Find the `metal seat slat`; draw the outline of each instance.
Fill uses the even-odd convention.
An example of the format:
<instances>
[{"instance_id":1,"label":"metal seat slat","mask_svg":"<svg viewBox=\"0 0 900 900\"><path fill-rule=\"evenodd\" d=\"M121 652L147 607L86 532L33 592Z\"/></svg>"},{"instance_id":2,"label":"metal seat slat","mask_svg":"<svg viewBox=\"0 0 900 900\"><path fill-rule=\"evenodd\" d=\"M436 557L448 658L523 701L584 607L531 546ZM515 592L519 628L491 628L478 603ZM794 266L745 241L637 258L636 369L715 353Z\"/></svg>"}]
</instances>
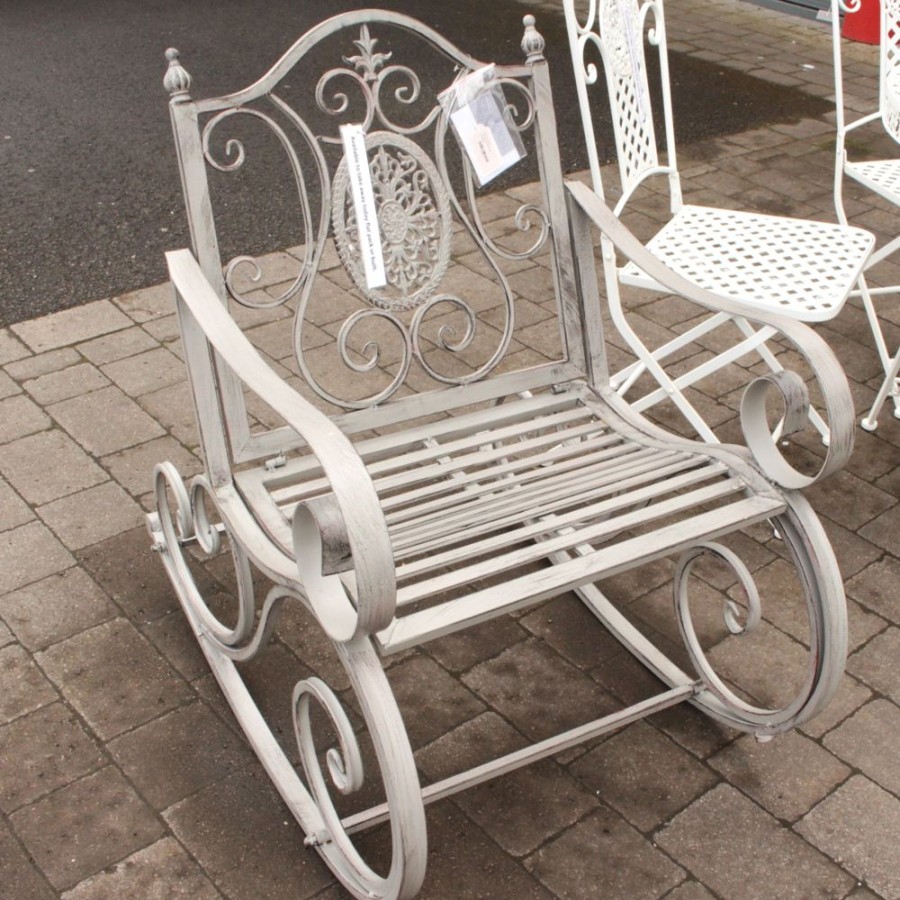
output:
<instances>
[{"instance_id":1,"label":"metal seat slat","mask_svg":"<svg viewBox=\"0 0 900 900\"><path fill-rule=\"evenodd\" d=\"M718 476L725 472L725 467L718 462L698 467L697 459L683 459L658 469L653 473L646 472L607 486L605 490L592 491L593 498L606 495L605 499L562 513L540 513L540 517L514 527L510 526L482 540L453 547L442 552L433 553L397 566L397 580L401 583L438 569L458 564L463 561L501 551L507 547L540 537L576 523L611 514L628 506L648 501L667 493L686 488ZM608 496L617 490L630 492Z\"/></svg>"}]
</instances>

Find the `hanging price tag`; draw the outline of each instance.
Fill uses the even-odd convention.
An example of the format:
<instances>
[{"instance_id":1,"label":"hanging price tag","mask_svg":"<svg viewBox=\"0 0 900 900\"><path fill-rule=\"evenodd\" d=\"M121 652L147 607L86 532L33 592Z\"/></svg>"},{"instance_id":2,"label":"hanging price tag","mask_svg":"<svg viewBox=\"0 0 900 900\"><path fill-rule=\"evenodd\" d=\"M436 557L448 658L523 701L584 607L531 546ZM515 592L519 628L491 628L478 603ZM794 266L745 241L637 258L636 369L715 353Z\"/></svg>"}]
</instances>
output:
<instances>
[{"instance_id":1,"label":"hanging price tag","mask_svg":"<svg viewBox=\"0 0 900 900\"><path fill-rule=\"evenodd\" d=\"M494 66L487 66L468 75L441 95L440 100L448 110L451 124L474 170L479 184L484 185L520 160L525 154L521 139L512 126L501 85L493 78Z\"/></svg>"},{"instance_id":2,"label":"hanging price tag","mask_svg":"<svg viewBox=\"0 0 900 900\"><path fill-rule=\"evenodd\" d=\"M351 193L356 219L360 248L367 287L372 288L386 286L386 276L383 258L381 238L365 142L365 134L361 125L346 124L339 127L345 156L347 162Z\"/></svg>"}]
</instances>

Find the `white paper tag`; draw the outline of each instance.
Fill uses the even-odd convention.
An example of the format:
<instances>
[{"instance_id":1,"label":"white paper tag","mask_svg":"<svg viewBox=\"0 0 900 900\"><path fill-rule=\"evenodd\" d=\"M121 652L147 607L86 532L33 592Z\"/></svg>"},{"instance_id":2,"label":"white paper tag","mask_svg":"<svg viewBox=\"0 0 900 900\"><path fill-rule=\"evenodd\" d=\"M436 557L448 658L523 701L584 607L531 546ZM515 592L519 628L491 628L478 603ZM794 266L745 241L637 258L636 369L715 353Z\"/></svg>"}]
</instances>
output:
<instances>
[{"instance_id":1,"label":"white paper tag","mask_svg":"<svg viewBox=\"0 0 900 900\"><path fill-rule=\"evenodd\" d=\"M515 145L495 96L488 90L451 114L451 122L482 186L516 163L522 156Z\"/></svg>"},{"instance_id":2,"label":"white paper tag","mask_svg":"<svg viewBox=\"0 0 900 900\"><path fill-rule=\"evenodd\" d=\"M371 288L382 287L387 283L382 251L382 244L365 142L365 134L360 124L345 124L340 127L340 131L348 172L357 225L361 253L367 287Z\"/></svg>"}]
</instances>

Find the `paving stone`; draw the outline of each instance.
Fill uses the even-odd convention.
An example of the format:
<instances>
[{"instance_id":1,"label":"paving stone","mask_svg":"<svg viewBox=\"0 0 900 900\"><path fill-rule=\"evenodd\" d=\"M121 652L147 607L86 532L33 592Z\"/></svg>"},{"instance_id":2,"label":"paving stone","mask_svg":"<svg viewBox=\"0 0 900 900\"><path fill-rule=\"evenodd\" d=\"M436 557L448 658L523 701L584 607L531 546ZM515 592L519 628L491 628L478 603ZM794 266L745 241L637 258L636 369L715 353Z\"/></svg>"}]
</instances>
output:
<instances>
[{"instance_id":1,"label":"paving stone","mask_svg":"<svg viewBox=\"0 0 900 900\"><path fill-rule=\"evenodd\" d=\"M601 807L586 819L569 829L558 839L542 848L525 862L530 871L557 896L575 900L595 900L598 896L612 900L642 900L660 897L683 880L685 875L682 869L658 850L614 812Z\"/></svg>"},{"instance_id":2,"label":"paving stone","mask_svg":"<svg viewBox=\"0 0 900 900\"><path fill-rule=\"evenodd\" d=\"M167 900L181 897L193 900L215 900L222 896L179 844L171 838L167 837L134 854L107 870L87 879L62 895L63 900Z\"/></svg>"},{"instance_id":3,"label":"paving stone","mask_svg":"<svg viewBox=\"0 0 900 900\"><path fill-rule=\"evenodd\" d=\"M428 650L443 666L453 672L460 673L466 671L485 659L493 657L513 645L527 638L527 634L516 620L506 616L502 616L463 631L445 636L429 643Z\"/></svg>"},{"instance_id":4,"label":"paving stone","mask_svg":"<svg viewBox=\"0 0 900 900\"><path fill-rule=\"evenodd\" d=\"M114 482L107 482L38 507L37 513L69 549L77 550L117 535L140 524L144 517L143 510Z\"/></svg>"},{"instance_id":5,"label":"paving stone","mask_svg":"<svg viewBox=\"0 0 900 900\"><path fill-rule=\"evenodd\" d=\"M520 857L533 851L550 838L570 827L587 813L598 806L597 799L553 761L543 760L468 790L457 797L457 804L493 838L502 848L515 857Z\"/></svg>"},{"instance_id":6,"label":"paving stone","mask_svg":"<svg viewBox=\"0 0 900 900\"><path fill-rule=\"evenodd\" d=\"M520 624L536 636L547 642L570 663L582 669L590 669L600 664L611 656L621 652L621 645L598 621L582 601L572 594L566 594L543 605L519 619Z\"/></svg>"},{"instance_id":7,"label":"paving stone","mask_svg":"<svg viewBox=\"0 0 900 900\"><path fill-rule=\"evenodd\" d=\"M472 693L461 685L436 663L424 657L417 657L391 668L391 685L401 709L413 748L425 745L465 721L473 718L484 711L484 704Z\"/></svg>"},{"instance_id":8,"label":"paving stone","mask_svg":"<svg viewBox=\"0 0 900 900\"><path fill-rule=\"evenodd\" d=\"M22 392L21 387L8 375L4 372L0 370L0 400Z\"/></svg>"},{"instance_id":9,"label":"paving stone","mask_svg":"<svg viewBox=\"0 0 900 900\"><path fill-rule=\"evenodd\" d=\"M569 664L544 645L531 640L517 645L471 670L461 680L532 740L543 739L611 712L615 707L614 702L597 684L582 676Z\"/></svg>"},{"instance_id":10,"label":"paving stone","mask_svg":"<svg viewBox=\"0 0 900 900\"><path fill-rule=\"evenodd\" d=\"M900 896L900 844L896 837L900 830L900 801L860 774L855 776L815 808L796 826L796 830L825 853L834 858L881 896L895 898Z\"/></svg>"},{"instance_id":11,"label":"paving stone","mask_svg":"<svg viewBox=\"0 0 900 900\"><path fill-rule=\"evenodd\" d=\"M155 465L163 461L171 461L186 482L194 475L202 471L202 464L194 455L171 437L166 436L119 452L103 458L102 463L122 486L133 495L139 496L153 490L153 470Z\"/></svg>"},{"instance_id":12,"label":"paving stone","mask_svg":"<svg viewBox=\"0 0 900 900\"><path fill-rule=\"evenodd\" d=\"M10 630L4 622L0 619L0 647L4 647L15 642L15 638Z\"/></svg>"},{"instance_id":13,"label":"paving stone","mask_svg":"<svg viewBox=\"0 0 900 900\"><path fill-rule=\"evenodd\" d=\"M23 344L5 327L0 330L0 365L4 365L8 363L30 355L28 348Z\"/></svg>"},{"instance_id":14,"label":"paving stone","mask_svg":"<svg viewBox=\"0 0 900 900\"><path fill-rule=\"evenodd\" d=\"M425 808L430 845L436 849L429 853L425 882L419 897L424 900L549 900L553 896L507 854L476 824L466 818L447 801ZM380 857L389 859L387 829L383 828L364 839L366 848L377 843Z\"/></svg>"},{"instance_id":15,"label":"paving stone","mask_svg":"<svg viewBox=\"0 0 900 900\"><path fill-rule=\"evenodd\" d=\"M189 447L195 447L198 443L196 420L189 386L186 381L143 396L140 399L140 405L178 440Z\"/></svg>"},{"instance_id":16,"label":"paving stone","mask_svg":"<svg viewBox=\"0 0 900 900\"><path fill-rule=\"evenodd\" d=\"M724 749L709 760L711 766L718 771L733 785L741 789L777 818L793 821L800 817L850 775L850 769L817 744L796 732L790 732L776 738L774 742L760 743L747 734Z\"/></svg>"},{"instance_id":17,"label":"paving stone","mask_svg":"<svg viewBox=\"0 0 900 900\"><path fill-rule=\"evenodd\" d=\"M186 380L186 371L182 361L165 348L159 347L137 355L121 359L102 366L103 373L131 397L137 397Z\"/></svg>"},{"instance_id":18,"label":"paving stone","mask_svg":"<svg viewBox=\"0 0 900 900\"><path fill-rule=\"evenodd\" d=\"M136 322L141 323L172 314L174 310L174 300L173 289L170 282L160 284L127 293L114 298L114 304Z\"/></svg>"},{"instance_id":19,"label":"paving stone","mask_svg":"<svg viewBox=\"0 0 900 900\"><path fill-rule=\"evenodd\" d=\"M487 712L452 729L415 753L417 765L428 777L430 782L438 781L488 762L498 757L520 749L528 743L523 736L493 712Z\"/></svg>"},{"instance_id":20,"label":"paving stone","mask_svg":"<svg viewBox=\"0 0 900 900\"><path fill-rule=\"evenodd\" d=\"M75 349L65 348L35 355L10 364L5 367L8 374L19 382L33 380L50 373L55 373L73 366L83 361Z\"/></svg>"},{"instance_id":21,"label":"paving stone","mask_svg":"<svg viewBox=\"0 0 900 900\"><path fill-rule=\"evenodd\" d=\"M193 680L208 674L209 666L185 616L180 608L143 626L142 631L153 643L174 669L187 680Z\"/></svg>"},{"instance_id":22,"label":"paving stone","mask_svg":"<svg viewBox=\"0 0 900 900\"><path fill-rule=\"evenodd\" d=\"M72 713L62 703L53 703L0 727L0 758L12 763L0 768L0 809L8 814L48 793L85 775L104 764L105 758L100 749L85 732Z\"/></svg>"},{"instance_id":23,"label":"paving stone","mask_svg":"<svg viewBox=\"0 0 900 900\"><path fill-rule=\"evenodd\" d=\"M94 339L78 345L76 349L94 365L99 366L142 353L158 346L158 342L151 337L144 329L133 327Z\"/></svg>"},{"instance_id":24,"label":"paving stone","mask_svg":"<svg viewBox=\"0 0 900 900\"><path fill-rule=\"evenodd\" d=\"M10 818L17 833L42 870L57 889L69 887L161 837L163 825L115 769L109 766L13 814Z\"/></svg>"},{"instance_id":25,"label":"paving stone","mask_svg":"<svg viewBox=\"0 0 900 900\"><path fill-rule=\"evenodd\" d=\"M864 538L871 539L863 526L894 505L897 500L886 493L843 470L815 485L806 492L807 497L817 512L828 517L848 529L855 531L859 529ZM853 503L847 503L846 498L851 496L855 499Z\"/></svg>"},{"instance_id":26,"label":"paving stone","mask_svg":"<svg viewBox=\"0 0 900 900\"><path fill-rule=\"evenodd\" d=\"M47 409L70 435L90 452L99 456L109 454L160 436L164 433L162 427L145 413L136 403L114 386L56 404Z\"/></svg>"},{"instance_id":27,"label":"paving stone","mask_svg":"<svg viewBox=\"0 0 900 900\"><path fill-rule=\"evenodd\" d=\"M155 809L161 810L251 763L255 758L249 748L204 705L195 702L150 722L111 741L107 748L126 776Z\"/></svg>"},{"instance_id":28,"label":"paving stone","mask_svg":"<svg viewBox=\"0 0 900 900\"><path fill-rule=\"evenodd\" d=\"M897 665L900 652L900 628L892 627L875 637L864 647L849 658L847 664L847 670L872 688L885 694L896 702L900 702L900 669Z\"/></svg>"},{"instance_id":29,"label":"paving stone","mask_svg":"<svg viewBox=\"0 0 900 900\"><path fill-rule=\"evenodd\" d=\"M23 395L17 395L0 401L0 444L8 442L42 430L49 427L51 422L42 410L27 397Z\"/></svg>"},{"instance_id":30,"label":"paving stone","mask_svg":"<svg viewBox=\"0 0 900 900\"><path fill-rule=\"evenodd\" d=\"M653 720L654 725L691 753L701 759L705 759L731 742L739 736L740 732L721 723L692 707L683 704L655 714Z\"/></svg>"},{"instance_id":31,"label":"paving stone","mask_svg":"<svg viewBox=\"0 0 900 900\"><path fill-rule=\"evenodd\" d=\"M23 648L15 644L11 644L0 650L0 723L9 722L25 714L54 702L57 698L56 692Z\"/></svg>"},{"instance_id":32,"label":"paving stone","mask_svg":"<svg viewBox=\"0 0 900 900\"><path fill-rule=\"evenodd\" d=\"M900 605L897 601L897 586L900 582L900 560L892 556L887 556L873 563L846 583L846 592L861 604L896 624L900 624Z\"/></svg>"},{"instance_id":33,"label":"paving stone","mask_svg":"<svg viewBox=\"0 0 900 900\"><path fill-rule=\"evenodd\" d=\"M78 552L79 561L106 593L137 623L146 623L179 608L178 599L158 556L150 550L150 540L146 528L140 527L122 533ZM201 567L193 568L198 588L205 597L222 588Z\"/></svg>"},{"instance_id":34,"label":"paving stone","mask_svg":"<svg viewBox=\"0 0 900 900\"><path fill-rule=\"evenodd\" d=\"M819 738L826 733L851 714L871 697L871 691L854 678L845 673L842 677L837 691L826 708L810 720L806 721L800 726L802 731L814 738Z\"/></svg>"},{"instance_id":35,"label":"paving stone","mask_svg":"<svg viewBox=\"0 0 900 900\"><path fill-rule=\"evenodd\" d=\"M100 300L11 326L11 330L35 353L39 353L74 344L127 327L133 323L108 300Z\"/></svg>"},{"instance_id":36,"label":"paving stone","mask_svg":"<svg viewBox=\"0 0 900 900\"><path fill-rule=\"evenodd\" d=\"M666 895L666 900L715 900L714 895L709 892L706 888L699 883L691 881L683 883Z\"/></svg>"},{"instance_id":37,"label":"paving stone","mask_svg":"<svg viewBox=\"0 0 900 900\"><path fill-rule=\"evenodd\" d=\"M696 801L657 834L657 844L724 900L770 900L774 898L843 898L853 885L853 881L836 864L820 854L731 786L720 785Z\"/></svg>"},{"instance_id":38,"label":"paving stone","mask_svg":"<svg viewBox=\"0 0 900 900\"><path fill-rule=\"evenodd\" d=\"M0 446L0 470L21 495L32 505L42 504L68 495L108 480L107 474L73 441L62 431L52 429Z\"/></svg>"},{"instance_id":39,"label":"paving stone","mask_svg":"<svg viewBox=\"0 0 900 900\"><path fill-rule=\"evenodd\" d=\"M259 767L252 768L210 786L168 809L164 816L175 835L223 893L229 897L250 899L264 896L268 900L304 900L313 896L331 882L330 874L315 852L303 846L303 833Z\"/></svg>"},{"instance_id":40,"label":"paving stone","mask_svg":"<svg viewBox=\"0 0 900 900\"><path fill-rule=\"evenodd\" d=\"M0 478L0 531L4 531L26 523L33 519L34 515L28 506L4 480ZM0 457L4 448L0 447Z\"/></svg>"},{"instance_id":41,"label":"paving stone","mask_svg":"<svg viewBox=\"0 0 900 900\"><path fill-rule=\"evenodd\" d=\"M780 707L791 701L802 687L807 671L808 652L804 647L764 621L754 631L746 635L727 638L706 654L716 672L738 690L746 692L759 703L771 708Z\"/></svg>"},{"instance_id":42,"label":"paving stone","mask_svg":"<svg viewBox=\"0 0 900 900\"><path fill-rule=\"evenodd\" d=\"M10 900L51 900L58 895L44 878L32 860L13 835L4 821L0 819L0 884Z\"/></svg>"},{"instance_id":43,"label":"paving stone","mask_svg":"<svg viewBox=\"0 0 900 900\"><path fill-rule=\"evenodd\" d=\"M0 534L0 595L70 567L75 561L65 548L42 523L32 522Z\"/></svg>"},{"instance_id":44,"label":"paving stone","mask_svg":"<svg viewBox=\"0 0 900 900\"><path fill-rule=\"evenodd\" d=\"M39 663L93 730L105 741L186 703L193 696L187 685L172 672L154 648L126 621L118 619L100 625L55 645L37 655Z\"/></svg>"},{"instance_id":45,"label":"paving stone","mask_svg":"<svg viewBox=\"0 0 900 900\"><path fill-rule=\"evenodd\" d=\"M62 572L0 597L0 614L13 630L23 646L32 651L41 649L116 616L116 610L101 589L81 568L74 566Z\"/></svg>"},{"instance_id":46,"label":"paving stone","mask_svg":"<svg viewBox=\"0 0 900 900\"><path fill-rule=\"evenodd\" d=\"M886 700L876 699L861 708L841 725L826 736L824 742L828 749L894 794L900 794L900 754L896 751L900 743L900 708Z\"/></svg>"},{"instance_id":47,"label":"paving stone","mask_svg":"<svg viewBox=\"0 0 900 900\"><path fill-rule=\"evenodd\" d=\"M712 772L672 741L644 722L638 722L611 737L572 764L571 771L604 803L612 807L642 832L649 832L715 784L716 779Z\"/></svg>"},{"instance_id":48,"label":"paving stone","mask_svg":"<svg viewBox=\"0 0 900 900\"><path fill-rule=\"evenodd\" d=\"M110 381L95 367L89 363L81 362L68 368L47 374L23 384L24 389L32 396L35 401L42 405L57 402L108 386Z\"/></svg>"},{"instance_id":49,"label":"paving stone","mask_svg":"<svg viewBox=\"0 0 900 900\"><path fill-rule=\"evenodd\" d=\"M900 504L882 514L860 529L860 534L868 540L896 555L900 552L897 536L900 531Z\"/></svg>"}]
</instances>

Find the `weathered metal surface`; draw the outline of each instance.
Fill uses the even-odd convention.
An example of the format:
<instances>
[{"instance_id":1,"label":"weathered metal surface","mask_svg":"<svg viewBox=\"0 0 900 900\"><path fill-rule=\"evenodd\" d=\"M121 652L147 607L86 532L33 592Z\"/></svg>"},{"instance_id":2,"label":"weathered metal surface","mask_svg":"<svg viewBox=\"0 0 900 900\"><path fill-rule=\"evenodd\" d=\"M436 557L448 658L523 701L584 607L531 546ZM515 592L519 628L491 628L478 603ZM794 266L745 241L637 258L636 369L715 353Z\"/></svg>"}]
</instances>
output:
<instances>
[{"instance_id":1,"label":"weathered metal surface","mask_svg":"<svg viewBox=\"0 0 900 900\"><path fill-rule=\"evenodd\" d=\"M886 132L900 144L900 4L895 0L880 0L880 76L878 109L848 121L844 105L840 13L858 11L861 0L832 0L832 32L834 63L837 136L835 152L835 208L839 221L846 225L848 220L843 201L843 177L850 177L896 207L900 207L900 158L851 161L847 151L847 136L857 129L880 121ZM868 413L861 421L862 427L870 431L877 429L877 418L885 402L889 397L893 400L895 417L900 417L900 346L892 354L881 327L874 301L886 295L900 295L900 285L870 287L862 274L853 295L861 297L884 374L884 378ZM866 267L866 272L900 251L900 234L876 250L870 257Z\"/></svg>"},{"instance_id":2,"label":"weathered metal surface","mask_svg":"<svg viewBox=\"0 0 900 900\"><path fill-rule=\"evenodd\" d=\"M230 97L194 102L189 78L172 52L167 80L194 246L168 255L207 470L186 487L168 462L156 467L157 512L147 517L151 535L205 654L248 738L307 837L352 897L412 898L423 883L427 851L423 805L681 702L691 702L723 722L765 737L785 731L814 714L835 691L847 646L842 583L821 525L792 488L807 482L768 447L772 435L754 423L765 381L751 387L745 409L752 452L679 438L651 424L617 395L607 377L591 229L667 289L730 317L744 311L738 302L705 292L655 260L588 187L562 185L548 72L533 17L525 17L525 64L496 69L521 114L516 126L526 138L541 180L506 232L493 234L478 210L483 198L465 161L455 187L446 159L453 142L435 92L478 65L420 24L401 15L367 12L338 16L301 38L257 84ZM422 789L408 737L380 657L544 600L572 588L609 631L668 685L660 694L580 725ZM688 590L697 554L713 555L730 565L748 596L747 612L731 600L721 611L728 633L737 639L753 630L765 606L744 564L721 542L772 519L789 548L809 622L807 665L797 692L783 702L749 704L730 690L694 636ZM264 128L285 152L300 206L308 207L307 177L320 180L322 206L299 215L306 232L299 270L267 299L251 291L258 264L247 255L219 261L207 169L229 178L250 160L253 145L233 136L217 149L212 133L239 120ZM302 776L287 759L237 668L263 651L287 603L306 606L342 663L371 744L386 802L347 816L336 801L364 787L363 749L336 687L313 675L299 679L290 700ZM696 674L677 666L611 604L598 585L608 577L669 555L679 559L672 597ZM355 112L370 130L367 139L385 258L397 264L386 288L369 289L360 265L334 121L347 111L350 86L363 101ZM326 245L343 268L341 302L357 308L330 330L332 365L375 380L387 345L371 331L379 322L401 338L381 385L348 398L325 386L305 361L304 318L318 298ZM503 265L549 252L552 290L546 296L559 324L558 360L523 369L508 365L519 303ZM786 334L826 386L833 441L822 476L844 462L854 422L842 410L847 388L828 348L804 324L761 312L762 327ZM238 323L275 305L293 311L272 323L289 332L309 400L268 365ZM343 38L344 65L304 83L329 132L315 132L297 108L276 94L290 72L334 35ZM187 548L208 556L230 551L236 574L236 610L228 622L208 604L192 578ZM427 85L403 65L389 36L394 30L434 45L451 63L444 83ZM375 871L352 842L354 831L390 819L392 846L386 874ZM481 259L496 302L453 288L460 244ZM786 399L788 425L804 412L804 396L790 376L772 379ZM441 303L461 317L420 338L427 313ZM398 123L385 81L392 74L401 80L394 98L404 107L424 102L412 118ZM261 399L282 424L263 430L247 414ZM446 369L490 323L491 330L465 368ZM322 753L319 721L334 745ZM259 574L272 584L259 599ZM367 331L355 345L348 330ZM413 371L427 386L414 391Z\"/></svg>"},{"instance_id":3,"label":"weathered metal surface","mask_svg":"<svg viewBox=\"0 0 900 900\"><path fill-rule=\"evenodd\" d=\"M774 373L782 368L766 343L777 334L761 322L758 313L769 312L808 323L830 319L839 313L871 251L875 239L862 229L813 221L683 204L677 164L663 0L591 0L584 21L575 10L574 0L564 0L565 14L594 190L604 195L588 92L599 80L598 60L604 70L614 128L622 195L614 209L618 215L647 181L664 177L668 185L671 218L646 246L671 269L701 287L742 305L726 316L714 304L711 315L674 341L652 349L636 333L621 304L620 283L662 292L663 286L631 259L619 266L608 242L603 245L607 292L613 320L639 359L613 377L613 384L625 395L644 372L649 372L660 386L637 400L641 410L669 398L705 440L715 439L713 431L685 394L686 388L750 352L757 353ZM679 350L713 330L732 323L744 334L741 340L728 339L732 346L675 378L669 373L667 360ZM658 154L646 56L645 41L658 54L666 157L663 162ZM828 426L814 410L810 419L827 439Z\"/></svg>"}]
</instances>

